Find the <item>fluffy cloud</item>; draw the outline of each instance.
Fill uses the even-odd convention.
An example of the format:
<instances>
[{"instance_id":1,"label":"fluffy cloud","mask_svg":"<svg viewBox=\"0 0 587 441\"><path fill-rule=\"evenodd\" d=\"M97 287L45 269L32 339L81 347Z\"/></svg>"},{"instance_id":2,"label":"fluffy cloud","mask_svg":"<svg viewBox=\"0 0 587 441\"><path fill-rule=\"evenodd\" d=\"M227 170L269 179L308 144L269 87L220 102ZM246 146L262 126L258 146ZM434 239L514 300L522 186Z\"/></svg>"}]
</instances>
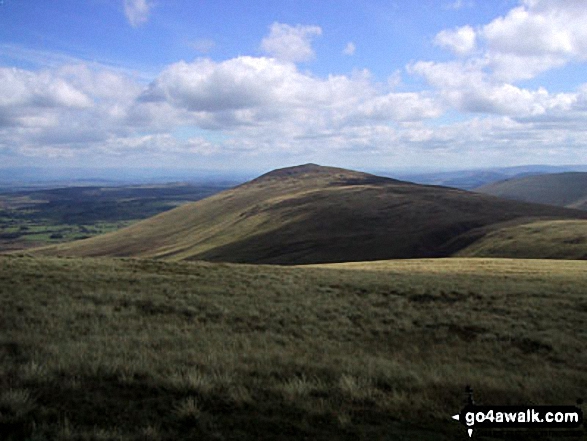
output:
<instances>
[{"instance_id":1,"label":"fluffy cloud","mask_svg":"<svg viewBox=\"0 0 587 441\"><path fill-rule=\"evenodd\" d=\"M150 84L143 86L129 76L105 67L94 67L81 63L66 65L42 72L8 69L0 71L0 76L5 86L0 92L0 147L18 145L22 154L40 156L45 152L52 157L65 156L65 152L99 152L109 156L134 155L141 151L148 155L221 155L226 152L250 155L268 154L278 152L303 152L320 142L326 150L345 148L350 145L360 148L374 148L370 143L392 135L386 127L404 121L417 121L438 116L442 110L434 99L426 94L393 91L394 83L386 86L374 84L368 71L358 71L351 75L332 75L322 78L300 71L293 62L264 57L238 57L220 62L204 59L170 64ZM210 134L210 140L205 137L179 137L174 134L179 127L190 127ZM211 135L220 132L221 137Z\"/></svg>"},{"instance_id":2,"label":"fluffy cloud","mask_svg":"<svg viewBox=\"0 0 587 441\"><path fill-rule=\"evenodd\" d=\"M583 2L564 0L525 0L521 6L513 9L504 17L498 18L482 28L482 35L487 41L490 50L495 52L515 54L521 56L549 55L553 56L587 58L587 30L584 25L587 15L587 10Z\"/></svg>"},{"instance_id":3,"label":"fluffy cloud","mask_svg":"<svg viewBox=\"0 0 587 441\"><path fill-rule=\"evenodd\" d=\"M533 78L538 74L553 68L560 67L572 61L587 61L587 28L584 24L587 20L587 9L584 2L576 0L523 0L519 6L512 9L505 16L496 18L487 24L476 29L468 25L452 30L444 30L437 34L434 40L436 44L460 55L470 54L477 42L482 43L484 51L485 68L491 71L495 78L504 81L513 81Z\"/></svg>"},{"instance_id":4,"label":"fluffy cloud","mask_svg":"<svg viewBox=\"0 0 587 441\"><path fill-rule=\"evenodd\" d=\"M435 100L420 93L391 93L384 95L375 97L361 104L358 109L358 113L372 120L389 121L419 121L425 119L438 117L442 114L443 110Z\"/></svg>"},{"instance_id":5,"label":"fluffy cloud","mask_svg":"<svg viewBox=\"0 0 587 441\"><path fill-rule=\"evenodd\" d=\"M270 28L270 34L262 40L261 47L265 52L274 57L283 60L294 62L307 61L312 59L315 55L311 45L312 38L322 34L321 28L317 26L305 26L299 25L295 26L279 23L273 23Z\"/></svg>"},{"instance_id":6,"label":"fluffy cloud","mask_svg":"<svg viewBox=\"0 0 587 441\"><path fill-rule=\"evenodd\" d=\"M282 86L286 78L294 73L295 66L288 64L283 64L268 58L239 57L220 63L216 63L208 59L198 60L193 63L180 62L172 65L165 69L143 94L141 99L146 102L155 101L167 101L175 105L191 111L206 111L210 112L251 108L270 102L273 98L273 93Z\"/></svg>"},{"instance_id":7,"label":"fluffy cloud","mask_svg":"<svg viewBox=\"0 0 587 441\"><path fill-rule=\"evenodd\" d=\"M539 118L545 121L551 118L560 122L562 115L572 119L578 97L577 92L551 93L543 87L527 88L516 85L518 81L531 79L540 73L556 67L561 67L570 62L587 60L587 29L584 25L587 19L587 11L583 2L571 0L524 0L505 15L475 29L469 26L443 31L436 35L434 42L460 56L457 61L441 62L418 61L408 66L408 72L424 77L445 105L464 113L479 113L508 116L526 121Z\"/></svg>"},{"instance_id":8,"label":"fluffy cloud","mask_svg":"<svg viewBox=\"0 0 587 441\"><path fill-rule=\"evenodd\" d=\"M513 9L505 16L491 22L480 30L480 37L486 41L491 66L496 75L505 80L527 79L549 69L562 66L570 61L587 59L587 29L584 24L587 19L587 11L584 4L580 8L577 1L525 1L523 5Z\"/></svg>"},{"instance_id":9,"label":"fluffy cloud","mask_svg":"<svg viewBox=\"0 0 587 441\"><path fill-rule=\"evenodd\" d=\"M34 73L19 69L13 68L0 68L0 82L3 86L0 92L0 106L23 107L29 107L33 106L44 107L66 107L81 108L91 106L92 102L86 95L63 79L56 76L49 72Z\"/></svg>"},{"instance_id":10,"label":"fluffy cloud","mask_svg":"<svg viewBox=\"0 0 587 441\"><path fill-rule=\"evenodd\" d=\"M330 162L333 157L350 157L373 164L373 158L387 158L399 166L421 161L422 156L440 161L457 161L461 166L476 165L480 152L496 165L514 149L519 161L552 151L572 161L587 142L584 123L587 118L587 85L564 93L554 93L540 86L529 87L516 82L558 65L586 59L581 30L573 16L585 16L578 2L526 0L503 17L477 28L466 26L438 33L433 42L457 55L451 62L417 61L390 76L386 83L377 83L366 69L346 75L315 76L295 64L313 58L312 39L322 33L318 27L274 23L261 45L269 56L244 56L218 61L204 58L170 64L152 79L142 82L127 72L70 58L38 72L0 67L0 151L40 157L87 157L144 160L172 163L204 156L238 161L244 158L294 158ZM421 77L429 84L425 90L416 90L413 84L403 84L402 75ZM545 27L549 39L531 37L538 32L537 23Z\"/></svg>"},{"instance_id":11,"label":"fluffy cloud","mask_svg":"<svg viewBox=\"0 0 587 441\"><path fill-rule=\"evenodd\" d=\"M576 99L576 94L570 93L551 94L542 87L535 90L529 90L517 87L511 84L495 81L489 76L475 63L467 63L454 62L450 63L417 62L410 67L411 72L421 75L432 85L437 88L439 94L447 105L462 112L485 113L507 115L517 117L524 117L540 115L555 111L570 110L573 103Z\"/></svg>"},{"instance_id":12,"label":"fluffy cloud","mask_svg":"<svg viewBox=\"0 0 587 441\"><path fill-rule=\"evenodd\" d=\"M275 126L271 129L278 131L287 126L296 137L340 128L347 124L365 123L369 121L389 122L430 118L440 115L439 105L431 98L417 93L380 92L370 81L368 72L357 73L354 77L332 75L324 79L300 72L295 64L271 58L239 57L218 63L208 60L198 60L192 63L181 62L170 66L150 85L140 98L140 102L154 106L169 105L178 110L187 112L184 117L192 123L207 129L232 129L236 127L265 127L268 123Z\"/></svg>"},{"instance_id":13,"label":"fluffy cloud","mask_svg":"<svg viewBox=\"0 0 587 441\"><path fill-rule=\"evenodd\" d=\"M149 17L150 12L153 6L151 3L146 0L124 0L124 11L127 18L132 27L137 27L147 22Z\"/></svg>"},{"instance_id":14,"label":"fluffy cloud","mask_svg":"<svg viewBox=\"0 0 587 441\"><path fill-rule=\"evenodd\" d=\"M64 111L72 109L86 109L92 107L93 101L88 95L65 79L50 71L32 72L14 68L0 68L0 83L2 87L0 91L0 126L45 127L56 125L58 121L57 116L59 110Z\"/></svg>"},{"instance_id":15,"label":"fluffy cloud","mask_svg":"<svg viewBox=\"0 0 587 441\"><path fill-rule=\"evenodd\" d=\"M476 38L476 34L473 28L467 25L453 30L444 30L437 34L434 41L438 45L447 48L455 53L459 55L464 55L471 52L475 48Z\"/></svg>"}]
</instances>

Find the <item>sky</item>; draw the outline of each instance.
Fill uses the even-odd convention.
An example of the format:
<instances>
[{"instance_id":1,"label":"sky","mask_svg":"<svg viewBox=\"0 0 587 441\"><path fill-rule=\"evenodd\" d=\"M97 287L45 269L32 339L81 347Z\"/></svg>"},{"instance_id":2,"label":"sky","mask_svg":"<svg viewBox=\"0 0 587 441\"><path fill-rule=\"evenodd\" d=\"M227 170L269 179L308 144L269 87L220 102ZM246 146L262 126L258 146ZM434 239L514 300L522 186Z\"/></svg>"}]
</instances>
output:
<instances>
[{"instance_id":1,"label":"sky","mask_svg":"<svg viewBox=\"0 0 587 441\"><path fill-rule=\"evenodd\" d=\"M587 0L567 0L285 0L0 0L0 167L152 168L262 171L309 162L365 170L444 170L537 164L562 165L587 163Z\"/></svg>"}]
</instances>

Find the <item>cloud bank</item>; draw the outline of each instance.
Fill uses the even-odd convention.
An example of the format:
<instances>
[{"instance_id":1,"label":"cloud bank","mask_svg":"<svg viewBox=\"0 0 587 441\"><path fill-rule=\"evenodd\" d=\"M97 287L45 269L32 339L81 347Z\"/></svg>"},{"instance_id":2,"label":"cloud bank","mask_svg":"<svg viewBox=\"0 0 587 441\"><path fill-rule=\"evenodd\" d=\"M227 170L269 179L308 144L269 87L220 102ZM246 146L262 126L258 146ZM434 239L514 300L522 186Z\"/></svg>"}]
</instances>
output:
<instances>
[{"instance_id":1,"label":"cloud bank","mask_svg":"<svg viewBox=\"0 0 587 441\"><path fill-rule=\"evenodd\" d=\"M522 162L586 162L582 152L587 142L587 83L558 93L524 83L549 70L587 60L587 10L579 0L525 0L504 15L478 27L466 26L440 31L431 42L453 58L446 61L415 60L400 72L392 73L386 84L375 81L367 69L318 77L299 66L317 56L311 43L323 33L321 27L273 23L259 45L264 56L241 56L224 60L201 58L169 64L146 84L119 70L78 60L36 71L0 67L0 155L48 158L91 157L114 161L126 160L141 163L197 163L200 159L230 161L236 168L246 161L261 162L272 157L340 163L341 157L353 164L379 164L383 167L419 164L425 158L433 165L478 166L480 156L489 164L511 164L512 158ZM129 21L136 27L147 19L150 7L145 1L127 1ZM402 79L425 82L417 89L404 86ZM351 42L339 56L352 55L356 49Z\"/></svg>"}]
</instances>

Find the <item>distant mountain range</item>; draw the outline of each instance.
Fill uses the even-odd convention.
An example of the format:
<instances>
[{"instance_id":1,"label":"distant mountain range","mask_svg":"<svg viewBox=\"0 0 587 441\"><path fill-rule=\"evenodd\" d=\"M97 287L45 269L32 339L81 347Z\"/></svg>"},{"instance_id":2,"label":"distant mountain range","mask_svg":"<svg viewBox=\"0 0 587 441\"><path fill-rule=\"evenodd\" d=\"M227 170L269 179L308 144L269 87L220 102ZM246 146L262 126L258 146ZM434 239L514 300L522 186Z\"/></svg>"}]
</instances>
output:
<instances>
[{"instance_id":1,"label":"distant mountain range","mask_svg":"<svg viewBox=\"0 0 587 441\"><path fill-rule=\"evenodd\" d=\"M175 182L224 184L229 183L233 185L244 182L258 174L249 172L197 169L130 168L53 168L31 167L9 167L0 169L0 189L14 190L36 188L50 188L70 186L108 185L112 186L149 184L158 183L156 184Z\"/></svg>"},{"instance_id":2,"label":"distant mountain range","mask_svg":"<svg viewBox=\"0 0 587 441\"><path fill-rule=\"evenodd\" d=\"M181 169L149 168L48 168L37 167L0 167L0 190L7 189L53 188L57 186L117 185L165 183L174 182L229 184L234 185L245 182L261 174L252 170L239 171L185 168ZM494 182L512 178L538 174L556 173L572 171L587 171L587 165L550 166L546 165L525 165L527 166L504 167L449 171L418 172L414 171L365 170L376 175L422 184L445 186L469 190Z\"/></svg>"},{"instance_id":3,"label":"distant mountain range","mask_svg":"<svg viewBox=\"0 0 587 441\"><path fill-rule=\"evenodd\" d=\"M566 220L579 221L579 231L587 222L587 212L558 207L507 200L488 195L444 187L421 185L349 170L307 164L273 171L244 184L194 203L189 203L118 231L84 240L36 250L36 254L79 256L120 256L274 264L298 264L448 256L458 253L465 256L469 247L499 230L539 221ZM565 239L573 243L572 238L562 238L560 255L564 256ZM512 250L500 249L501 256L509 257ZM549 257L536 254L528 257Z\"/></svg>"},{"instance_id":4,"label":"distant mountain range","mask_svg":"<svg viewBox=\"0 0 587 441\"><path fill-rule=\"evenodd\" d=\"M514 178L482 186L474 190L478 192L514 200L559 206L578 209L587 210L587 172L568 172L566 173L547 174Z\"/></svg>"},{"instance_id":5,"label":"distant mountain range","mask_svg":"<svg viewBox=\"0 0 587 441\"><path fill-rule=\"evenodd\" d=\"M481 186L508 179L520 178L526 176L547 174L574 171L583 171L587 172L587 165L552 166L542 165L528 165L524 166L519 166L498 168L478 169L454 171L442 172L418 173L405 173L395 174L387 172L379 173L385 176L393 177L399 179L416 183L432 185L439 185L469 190L475 189Z\"/></svg>"}]
</instances>

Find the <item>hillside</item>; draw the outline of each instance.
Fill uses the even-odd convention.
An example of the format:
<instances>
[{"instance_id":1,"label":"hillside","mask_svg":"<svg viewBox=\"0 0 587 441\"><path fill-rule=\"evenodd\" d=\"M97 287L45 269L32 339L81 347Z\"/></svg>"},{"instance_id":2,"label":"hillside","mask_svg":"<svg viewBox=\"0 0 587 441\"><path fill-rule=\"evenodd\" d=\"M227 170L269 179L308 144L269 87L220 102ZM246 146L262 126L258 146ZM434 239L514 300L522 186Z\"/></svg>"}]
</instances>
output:
<instances>
[{"instance_id":1,"label":"hillside","mask_svg":"<svg viewBox=\"0 0 587 441\"><path fill-rule=\"evenodd\" d=\"M458 252L457 256L468 257L493 257L508 256L516 258L561 259L587 259L587 220L555 220L553 221L537 221L524 224L509 226L495 230Z\"/></svg>"},{"instance_id":2,"label":"hillside","mask_svg":"<svg viewBox=\"0 0 587 441\"><path fill-rule=\"evenodd\" d=\"M382 172L382 176L388 176L407 181L422 184L435 185L439 185L458 188L466 190L474 190L482 186L491 184L499 181L510 180L532 175L540 175L540 174L587 171L587 165L573 165L560 166L538 165L531 165L504 167L497 167L478 169L470 169L450 171L441 171L433 172L401 174L395 173L392 175L387 172Z\"/></svg>"},{"instance_id":3,"label":"hillside","mask_svg":"<svg viewBox=\"0 0 587 441\"><path fill-rule=\"evenodd\" d=\"M587 213L555 207L536 205L499 199L491 196L443 187L419 185L348 170L308 164L273 171L242 185L194 203L190 203L113 233L81 241L40 249L34 254L81 256L124 256L257 263L296 264L448 256L470 244L491 230L491 226L507 221L524 222L539 218L564 218L587 219Z\"/></svg>"},{"instance_id":4,"label":"hillside","mask_svg":"<svg viewBox=\"0 0 587 441\"><path fill-rule=\"evenodd\" d=\"M279 440L355 441L360 440L448 441L469 439L464 428L449 417L463 408L465 384L473 385L477 402L493 405L572 405L578 397L587 397L585 315L587 311L587 262L508 259L419 259L290 267L123 259L70 259L0 256L0 373L0 440L158 441ZM515 433L515 440L580 439L533 430ZM485 436L475 430L477 439L504 439Z\"/></svg>"},{"instance_id":5,"label":"hillside","mask_svg":"<svg viewBox=\"0 0 587 441\"><path fill-rule=\"evenodd\" d=\"M536 175L505 180L476 188L475 191L482 193L514 200L553 205L584 210L587 210L587 172L568 172L563 173Z\"/></svg>"}]
</instances>

